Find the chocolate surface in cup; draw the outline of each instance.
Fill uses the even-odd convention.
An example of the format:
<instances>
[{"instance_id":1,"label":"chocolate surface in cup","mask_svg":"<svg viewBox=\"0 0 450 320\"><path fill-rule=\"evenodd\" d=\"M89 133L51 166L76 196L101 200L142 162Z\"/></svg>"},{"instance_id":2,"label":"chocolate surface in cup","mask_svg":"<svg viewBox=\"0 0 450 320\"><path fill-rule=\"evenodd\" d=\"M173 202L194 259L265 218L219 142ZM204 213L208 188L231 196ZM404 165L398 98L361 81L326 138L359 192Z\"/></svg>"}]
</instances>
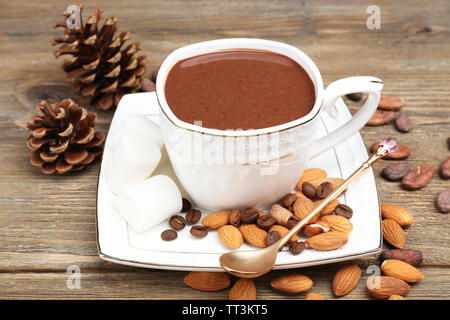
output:
<instances>
[{"instance_id":1,"label":"chocolate surface in cup","mask_svg":"<svg viewBox=\"0 0 450 320\"><path fill-rule=\"evenodd\" d=\"M168 75L165 84L165 96L169 106L176 117L185 122L193 124L197 121L201 121L201 126L208 128L224 130L229 129L260 129L283 124L305 116L312 110L315 102L315 91L314 84L305 70L295 61L283 55L267 51L250 49L232 49L196 56L180 61L173 66Z\"/></svg>"}]
</instances>

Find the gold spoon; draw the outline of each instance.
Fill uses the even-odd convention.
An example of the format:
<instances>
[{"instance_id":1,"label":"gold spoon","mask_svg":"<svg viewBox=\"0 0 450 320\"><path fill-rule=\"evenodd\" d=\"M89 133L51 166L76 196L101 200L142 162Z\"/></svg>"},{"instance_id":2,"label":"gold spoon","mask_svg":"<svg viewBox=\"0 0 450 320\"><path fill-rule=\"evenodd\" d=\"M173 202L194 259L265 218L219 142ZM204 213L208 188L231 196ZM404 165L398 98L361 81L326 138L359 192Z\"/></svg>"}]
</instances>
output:
<instances>
[{"instance_id":1,"label":"gold spoon","mask_svg":"<svg viewBox=\"0 0 450 320\"><path fill-rule=\"evenodd\" d=\"M252 278L260 276L270 271L274 266L278 252L289 239L295 234L315 216L331 201L336 198L354 181L377 161L397 149L398 143L396 139L392 137L386 137L380 144L376 151L355 171L336 189L331 193L303 219L296 224L285 236L270 246L262 249L247 251L236 251L225 253L220 256L219 261L223 269L233 275L245 278Z\"/></svg>"}]
</instances>

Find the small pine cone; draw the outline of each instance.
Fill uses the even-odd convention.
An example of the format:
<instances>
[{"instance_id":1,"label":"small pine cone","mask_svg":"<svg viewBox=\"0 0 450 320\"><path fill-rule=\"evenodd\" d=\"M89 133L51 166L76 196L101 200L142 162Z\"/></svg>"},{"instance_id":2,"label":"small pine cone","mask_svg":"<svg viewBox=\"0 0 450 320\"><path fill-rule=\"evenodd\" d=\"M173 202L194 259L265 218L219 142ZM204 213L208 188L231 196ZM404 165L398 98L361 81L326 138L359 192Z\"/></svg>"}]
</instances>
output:
<instances>
[{"instance_id":1,"label":"small pine cone","mask_svg":"<svg viewBox=\"0 0 450 320\"><path fill-rule=\"evenodd\" d=\"M117 26L117 19L113 17L107 19L100 29L98 25L101 19L102 9L98 8L94 10L92 15L83 26L81 20L82 6L79 6L79 20L81 25L79 29L67 25L68 13L63 13L63 22L55 23L55 28L61 27L65 28L64 35L53 40L52 45L62 44L54 53L56 57L67 54L73 56L64 61L62 68L67 74L67 80L73 83L75 92L80 93L82 97L82 103L95 104L98 109L105 110L117 106L121 98L125 94L136 92L141 88L143 76L146 70L146 56L133 57L135 53L141 49L140 42L135 42L126 46L123 44L129 39L130 33L125 31L116 36Z\"/></svg>"},{"instance_id":2,"label":"small pine cone","mask_svg":"<svg viewBox=\"0 0 450 320\"><path fill-rule=\"evenodd\" d=\"M81 170L86 165L92 162L101 152L101 146L105 139L105 135L99 131L95 132L94 127L96 122L97 116L95 112L90 112L74 103L71 99L67 99L60 102L49 105L44 101L36 107L39 115L31 117L28 121L27 128L33 132L27 139L27 145L31 152L31 164L35 166L40 167L45 174L51 174L55 172L62 174L66 173L72 170Z\"/></svg>"}]
</instances>

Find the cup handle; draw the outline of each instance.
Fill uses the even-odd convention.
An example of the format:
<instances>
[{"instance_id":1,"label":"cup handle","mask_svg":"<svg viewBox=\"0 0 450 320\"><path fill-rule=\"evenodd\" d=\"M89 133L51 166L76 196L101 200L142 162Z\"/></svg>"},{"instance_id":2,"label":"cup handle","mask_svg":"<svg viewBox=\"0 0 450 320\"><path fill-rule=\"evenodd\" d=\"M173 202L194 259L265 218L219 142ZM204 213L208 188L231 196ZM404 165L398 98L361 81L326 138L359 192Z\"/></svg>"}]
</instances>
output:
<instances>
[{"instance_id":1,"label":"cup handle","mask_svg":"<svg viewBox=\"0 0 450 320\"><path fill-rule=\"evenodd\" d=\"M337 114L337 110L335 104L338 99L344 95L357 92L367 93L368 97L361 109L346 123L337 129L325 136L318 139L313 145L310 155L310 159L315 157L321 153L341 142L360 130L370 119L376 110L380 99L380 93L383 87L383 82L379 79L375 77L359 76L361 77L351 77L338 80L330 84L324 92L323 109L327 111L331 118L336 118Z\"/></svg>"}]
</instances>

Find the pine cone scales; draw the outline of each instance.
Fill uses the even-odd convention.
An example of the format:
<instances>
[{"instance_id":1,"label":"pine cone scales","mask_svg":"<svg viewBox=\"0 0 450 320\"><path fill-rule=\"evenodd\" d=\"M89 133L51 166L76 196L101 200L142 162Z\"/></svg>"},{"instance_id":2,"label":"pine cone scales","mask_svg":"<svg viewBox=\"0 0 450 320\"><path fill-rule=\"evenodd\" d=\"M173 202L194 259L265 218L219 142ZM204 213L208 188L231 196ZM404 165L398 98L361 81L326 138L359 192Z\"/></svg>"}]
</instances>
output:
<instances>
[{"instance_id":1,"label":"pine cone scales","mask_svg":"<svg viewBox=\"0 0 450 320\"><path fill-rule=\"evenodd\" d=\"M64 61L62 68L67 74L67 79L74 84L74 90L81 94L83 103L95 103L98 109L106 110L113 106L117 106L121 98L125 94L135 92L141 88L143 76L145 72L146 56L134 57L135 53L141 49L140 42L135 42L125 47L125 43L129 38L130 34L126 31L116 36L117 28L117 19L113 17L106 19L102 27L98 26L102 13L102 8L97 8L83 27L81 22L81 29L70 29L65 22L69 16L66 12L62 15L64 22L55 23L55 28L62 27L66 28L63 36L53 39L52 45L62 44L55 52L55 56L72 55L73 57ZM80 19L82 7L80 6Z\"/></svg>"},{"instance_id":2,"label":"pine cone scales","mask_svg":"<svg viewBox=\"0 0 450 320\"><path fill-rule=\"evenodd\" d=\"M80 107L71 100L67 99L57 103L49 105L44 101L37 107L38 115L28 119L27 128L33 132L27 139L27 145L31 152L31 164L35 166L41 167L43 172L47 174L51 174L55 172L62 174L74 170L80 170L86 165L92 162L101 151L101 146L105 139L105 135L101 132L94 130L97 117L95 112L87 112L85 108Z\"/></svg>"}]
</instances>

